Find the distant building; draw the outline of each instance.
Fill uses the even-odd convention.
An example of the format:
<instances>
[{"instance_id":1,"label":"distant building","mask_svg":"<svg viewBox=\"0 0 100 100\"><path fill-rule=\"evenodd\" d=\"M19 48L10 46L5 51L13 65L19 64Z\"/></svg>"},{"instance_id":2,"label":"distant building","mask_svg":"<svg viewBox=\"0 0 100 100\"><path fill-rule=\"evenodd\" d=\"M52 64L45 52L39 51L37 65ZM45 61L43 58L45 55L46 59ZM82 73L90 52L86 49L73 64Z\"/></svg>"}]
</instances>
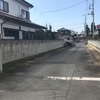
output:
<instances>
[{"instance_id":1,"label":"distant building","mask_svg":"<svg viewBox=\"0 0 100 100\"><path fill-rule=\"evenodd\" d=\"M58 32L58 37L59 39L63 39L64 41L64 45L69 44L73 45L73 31L71 30L69 30L65 28L62 28L57 30Z\"/></svg>"},{"instance_id":2,"label":"distant building","mask_svg":"<svg viewBox=\"0 0 100 100\"><path fill-rule=\"evenodd\" d=\"M34 7L33 6L33 5L24 0L0 0L0 31L1 39L33 39L34 37L34 32L37 32L35 31L45 29L45 27L34 23L32 22L31 22L30 18L30 14L29 10Z\"/></svg>"},{"instance_id":3,"label":"distant building","mask_svg":"<svg viewBox=\"0 0 100 100\"><path fill-rule=\"evenodd\" d=\"M100 30L100 25L97 25L96 28L96 30Z\"/></svg>"},{"instance_id":4,"label":"distant building","mask_svg":"<svg viewBox=\"0 0 100 100\"><path fill-rule=\"evenodd\" d=\"M67 36L71 36L71 31L65 28L62 28L57 30L58 32L58 38L61 39Z\"/></svg>"},{"instance_id":5,"label":"distant building","mask_svg":"<svg viewBox=\"0 0 100 100\"><path fill-rule=\"evenodd\" d=\"M97 24L96 29L94 32L95 35L99 35L98 34L100 35L100 25L98 25Z\"/></svg>"}]
</instances>

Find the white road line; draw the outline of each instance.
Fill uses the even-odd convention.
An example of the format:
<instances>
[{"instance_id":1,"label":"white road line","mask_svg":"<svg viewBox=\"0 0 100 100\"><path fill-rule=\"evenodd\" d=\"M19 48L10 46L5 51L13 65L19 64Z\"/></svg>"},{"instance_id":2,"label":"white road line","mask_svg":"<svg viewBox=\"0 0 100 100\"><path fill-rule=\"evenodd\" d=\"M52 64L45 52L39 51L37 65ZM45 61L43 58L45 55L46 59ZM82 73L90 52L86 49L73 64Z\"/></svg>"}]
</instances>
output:
<instances>
[{"instance_id":1,"label":"white road line","mask_svg":"<svg viewBox=\"0 0 100 100\"><path fill-rule=\"evenodd\" d=\"M83 81L100 81L100 78L96 78L92 77L94 78L90 77L60 77L50 76L46 76L42 79L47 80L49 79L54 80L70 80Z\"/></svg>"}]
</instances>

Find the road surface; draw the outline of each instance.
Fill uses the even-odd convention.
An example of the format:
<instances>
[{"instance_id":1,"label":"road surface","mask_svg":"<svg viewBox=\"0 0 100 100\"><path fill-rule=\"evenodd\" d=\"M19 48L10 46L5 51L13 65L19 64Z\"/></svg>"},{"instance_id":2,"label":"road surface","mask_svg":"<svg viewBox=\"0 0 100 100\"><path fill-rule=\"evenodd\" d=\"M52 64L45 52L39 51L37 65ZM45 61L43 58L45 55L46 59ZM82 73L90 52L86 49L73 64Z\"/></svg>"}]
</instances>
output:
<instances>
[{"instance_id":1,"label":"road surface","mask_svg":"<svg viewBox=\"0 0 100 100\"><path fill-rule=\"evenodd\" d=\"M100 65L93 55L84 44L84 42L80 42L82 43L77 43L76 46L75 46L68 48L63 48L44 55L41 57L37 58L34 60L30 60L26 61L23 65L18 64L23 68L16 68L15 71L11 71L7 73L0 75L0 100L100 100Z\"/></svg>"}]
</instances>

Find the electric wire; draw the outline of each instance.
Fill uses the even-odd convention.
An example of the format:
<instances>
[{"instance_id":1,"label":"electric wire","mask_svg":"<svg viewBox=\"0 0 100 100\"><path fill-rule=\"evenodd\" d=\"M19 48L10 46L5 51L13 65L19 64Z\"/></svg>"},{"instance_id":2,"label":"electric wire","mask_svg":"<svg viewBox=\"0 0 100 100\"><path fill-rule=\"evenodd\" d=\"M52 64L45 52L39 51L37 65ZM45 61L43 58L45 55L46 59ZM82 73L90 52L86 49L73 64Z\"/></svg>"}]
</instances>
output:
<instances>
[{"instance_id":1,"label":"electric wire","mask_svg":"<svg viewBox=\"0 0 100 100\"><path fill-rule=\"evenodd\" d=\"M52 13L61 11L69 9L79 5L87 1L85 0L81 2L68 7L56 10L49 11L41 12L44 13Z\"/></svg>"},{"instance_id":2,"label":"electric wire","mask_svg":"<svg viewBox=\"0 0 100 100\"><path fill-rule=\"evenodd\" d=\"M68 7L56 10L48 11L41 12L38 17L33 21L35 21L41 17L39 16L43 16L41 15L48 13L53 13L58 12L72 8L81 4L87 1L85 0L83 1L78 3Z\"/></svg>"},{"instance_id":3,"label":"electric wire","mask_svg":"<svg viewBox=\"0 0 100 100\"><path fill-rule=\"evenodd\" d=\"M62 19L55 22L55 23L59 23L63 21L67 20L80 14L81 12L82 14L84 10L81 11L70 16L68 16Z\"/></svg>"}]
</instances>

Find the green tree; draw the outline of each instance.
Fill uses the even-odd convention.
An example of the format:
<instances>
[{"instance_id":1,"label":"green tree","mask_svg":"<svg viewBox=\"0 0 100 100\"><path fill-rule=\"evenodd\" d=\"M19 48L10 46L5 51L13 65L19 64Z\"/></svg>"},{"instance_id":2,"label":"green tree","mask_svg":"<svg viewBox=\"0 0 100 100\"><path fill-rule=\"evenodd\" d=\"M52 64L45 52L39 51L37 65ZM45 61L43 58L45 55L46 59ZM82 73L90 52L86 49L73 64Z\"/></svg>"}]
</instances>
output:
<instances>
[{"instance_id":1,"label":"green tree","mask_svg":"<svg viewBox=\"0 0 100 100\"><path fill-rule=\"evenodd\" d=\"M52 32L52 27L53 26L49 25L49 31Z\"/></svg>"},{"instance_id":2,"label":"green tree","mask_svg":"<svg viewBox=\"0 0 100 100\"><path fill-rule=\"evenodd\" d=\"M93 34L93 21L91 24L91 31ZM96 29L95 23L94 22L94 32Z\"/></svg>"},{"instance_id":3,"label":"green tree","mask_svg":"<svg viewBox=\"0 0 100 100\"><path fill-rule=\"evenodd\" d=\"M88 38L90 31L90 27L89 29L88 25L86 25L85 30L86 35Z\"/></svg>"}]
</instances>

